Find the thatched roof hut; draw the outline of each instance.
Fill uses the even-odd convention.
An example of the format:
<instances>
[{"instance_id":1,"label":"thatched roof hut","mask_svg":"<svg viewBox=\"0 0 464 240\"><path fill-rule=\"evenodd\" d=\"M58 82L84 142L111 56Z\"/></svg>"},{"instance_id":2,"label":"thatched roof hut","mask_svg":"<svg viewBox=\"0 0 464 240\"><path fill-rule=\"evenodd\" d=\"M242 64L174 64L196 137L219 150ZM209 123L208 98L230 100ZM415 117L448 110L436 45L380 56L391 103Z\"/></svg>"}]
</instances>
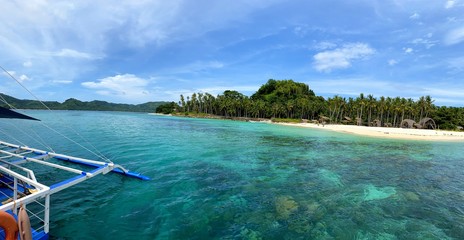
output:
<instances>
[{"instance_id":1,"label":"thatched roof hut","mask_svg":"<svg viewBox=\"0 0 464 240\"><path fill-rule=\"evenodd\" d=\"M379 119L375 119L371 124L371 126L376 127L381 127L382 125L381 121Z\"/></svg>"},{"instance_id":2,"label":"thatched roof hut","mask_svg":"<svg viewBox=\"0 0 464 240\"><path fill-rule=\"evenodd\" d=\"M416 124L416 122L414 120L410 119L405 119L401 122L400 127L403 128L414 128L414 124Z\"/></svg>"},{"instance_id":3,"label":"thatched roof hut","mask_svg":"<svg viewBox=\"0 0 464 240\"><path fill-rule=\"evenodd\" d=\"M331 118L321 115L320 114L319 123L327 123L330 119Z\"/></svg>"},{"instance_id":4,"label":"thatched roof hut","mask_svg":"<svg viewBox=\"0 0 464 240\"><path fill-rule=\"evenodd\" d=\"M422 119L421 119L419 123L420 127L423 129L436 129L436 125L433 119L427 117Z\"/></svg>"}]
</instances>

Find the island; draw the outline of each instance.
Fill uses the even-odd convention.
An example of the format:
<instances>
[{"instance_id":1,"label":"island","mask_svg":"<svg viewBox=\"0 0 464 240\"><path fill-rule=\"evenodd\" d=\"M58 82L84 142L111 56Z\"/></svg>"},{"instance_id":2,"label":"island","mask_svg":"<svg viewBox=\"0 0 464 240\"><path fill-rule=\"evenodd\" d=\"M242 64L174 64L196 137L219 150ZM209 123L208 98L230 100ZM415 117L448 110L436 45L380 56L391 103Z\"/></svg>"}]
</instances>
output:
<instances>
[{"instance_id":1,"label":"island","mask_svg":"<svg viewBox=\"0 0 464 240\"><path fill-rule=\"evenodd\" d=\"M237 91L227 90L222 94L215 96L208 93L194 93L190 96L185 97L180 95L180 101L162 104L155 111L159 113L188 117L229 119L247 121L262 121L302 127L307 127L325 129L342 132L389 138L444 140L464 140L464 132L462 132L464 124L464 107L435 106L431 96L423 96L417 99L398 97L386 97L382 96L377 98L370 94L366 96L362 92L357 98L337 96L326 98L314 94L307 84L296 82L292 80L270 80L249 97Z\"/></svg>"}]
</instances>

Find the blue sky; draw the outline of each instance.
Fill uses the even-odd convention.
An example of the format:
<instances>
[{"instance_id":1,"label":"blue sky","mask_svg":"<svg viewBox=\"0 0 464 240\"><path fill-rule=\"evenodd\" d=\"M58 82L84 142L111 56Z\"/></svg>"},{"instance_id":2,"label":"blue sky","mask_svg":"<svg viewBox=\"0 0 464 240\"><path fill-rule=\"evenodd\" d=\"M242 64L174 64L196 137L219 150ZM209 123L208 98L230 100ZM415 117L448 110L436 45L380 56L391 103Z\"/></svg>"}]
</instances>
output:
<instances>
[{"instance_id":1,"label":"blue sky","mask_svg":"<svg viewBox=\"0 0 464 240\"><path fill-rule=\"evenodd\" d=\"M207 92L217 95L228 89L250 95L269 79L291 79L308 84L319 96L330 97L336 94L347 97L356 97L360 93L394 97L417 98L424 95L431 95L437 105L464 106L464 0L423 1L411 0L312 0L241 0L227 1L223 0L115 1L51 1L41 0L19 1L0 0L3 12L0 16L0 64L41 99L63 101L71 97L86 101L101 100L122 103L141 103L149 101L178 101L180 94L189 95L195 92ZM0 92L20 98L33 98L4 74L0 74Z\"/></svg>"}]
</instances>

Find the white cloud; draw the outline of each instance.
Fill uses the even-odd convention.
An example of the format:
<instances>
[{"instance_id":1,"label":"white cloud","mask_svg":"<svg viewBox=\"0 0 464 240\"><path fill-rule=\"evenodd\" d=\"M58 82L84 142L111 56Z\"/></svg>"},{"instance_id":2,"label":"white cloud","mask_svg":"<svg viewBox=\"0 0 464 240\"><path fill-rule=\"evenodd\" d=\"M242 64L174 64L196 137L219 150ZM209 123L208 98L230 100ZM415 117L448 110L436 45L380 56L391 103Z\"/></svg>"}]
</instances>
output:
<instances>
[{"instance_id":1,"label":"white cloud","mask_svg":"<svg viewBox=\"0 0 464 240\"><path fill-rule=\"evenodd\" d=\"M2 1L1 5L2 9L7 9L0 16L0 55L4 59L11 59L25 67L32 67L31 72L35 72L35 82L50 83L49 79L67 79L74 80L84 73L95 70L95 65L93 61L102 59L114 52L121 55L117 56L118 61L122 57L138 57L128 54L121 54L139 50L144 47L149 47L144 52L157 50L161 47L187 41L191 39L198 39L203 35L249 21L252 14L284 0L244 0L223 2L200 0L195 2L186 0L156 1L140 0L142 1L124 0L116 2L108 0L87 1L51 1L37 0L35 1ZM220 62L212 62L209 68L219 68L223 67ZM19 69L19 65L12 68Z\"/></svg>"},{"instance_id":2,"label":"white cloud","mask_svg":"<svg viewBox=\"0 0 464 240\"><path fill-rule=\"evenodd\" d=\"M415 13L408 18L415 20L416 20L420 18L420 15L417 13Z\"/></svg>"},{"instance_id":3,"label":"white cloud","mask_svg":"<svg viewBox=\"0 0 464 240\"><path fill-rule=\"evenodd\" d=\"M344 44L342 47L318 53L313 56L314 60L314 68L318 71L325 72L329 72L335 69L342 69L350 67L352 61L365 58L375 53L375 50L367 44L363 43L350 43L348 44Z\"/></svg>"},{"instance_id":4,"label":"white cloud","mask_svg":"<svg viewBox=\"0 0 464 240\"><path fill-rule=\"evenodd\" d=\"M89 53L81 52L71 49L66 49L66 48L64 49L59 50L61 51L49 53L51 54L49 55L60 57L76 58L85 59L97 59L101 58L101 56L97 56Z\"/></svg>"},{"instance_id":5,"label":"white cloud","mask_svg":"<svg viewBox=\"0 0 464 240\"><path fill-rule=\"evenodd\" d=\"M448 45L452 45L460 43L464 41L464 27L460 27L462 28L457 28L450 31L449 31L445 37L445 44Z\"/></svg>"},{"instance_id":6,"label":"white cloud","mask_svg":"<svg viewBox=\"0 0 464 240\"><path fill-rule=\"evenodd\" d=\"M29 60L23 63L24 68L25 67L31 67L32 66L32 62Z\"/></svg>"},{"instance_id":7,"label":"white cloud","mask_svg":"<svg viewBox=\"0 0 464 240\"><path fill-rule=\"evenodd\" d=\"M399 62L394 59L390 59L388 62L389 65L392 66L396 65L396 64Z\"/></svg>"},{"instance_id":8,"label":"white cloud","mask_svg":"<svg viewBox=\"0 0 464 240\"><path fill-rule=\"evenodd\" d=\"M12 77L11 76L21 83L25 82L26 81L30 80L30 79L27 75L23 74L18 75L16 72L17 71L8 71L8 73L3 72L5 73L2 74L8 77Z\"/></svg>"},{"instance_id":9,"label":"white cloud","mask_svg":"<svg viewBox=\"0 0 464 240\"><path fill-rule=\"evenodd\" d=\"M138 99L143 98L149 93L146 88L150 82L148 80L138 77L132 74L125 74L123 75L118 75L104 78L94 82L83 82L82 85L83 86L90 89L96 89L98 94L108 96L114 96L121 97L127 99Z\"/></svg>"},{"instance_id":10,"label":"white cloud","mask_svg":"<svg viewBox=\"0 0 464 240\"><path fill-rule=\"evenodd\" d=\"M313 47L317 50L320 51L328 49L332 49L338 46L336 45L338 44L331 42L327 41L323 41L318 43Z\"/></svg>"},{"instance_id":11,"label":"white cloud","mask_svg":"<svg viewBox=\"0 0 464 240\"><path fill-rule=\"evenodd\" d=\"M413 52L414 50L413 49L408 47L409 48L403 48L404 52L407 54L409 54Z\"/></svg>"},{"instance_id":12,"label":"white cloud","mask_svg":"<svg viewBox=\"0 0 464 240\"><path fill-rule=\"evenodd\" d=\"M422 45L426 47L428 49L429 49L434 46L435 46L437 42L435 41L434 41L427 39L421 38L417 38L410 42L417 45Z\"/></svg>"},{"instance_id":13,"label":"white cloud","mask_svg":"<svg viewBox=\"0 0 464 240\"><path fill-rule=\"evenodd\" d=\"M22 82L29 80L31 79L27 76L23 74L19 76L19 81Z\"/></svg>"},{"instance_id":14,"label":"white cloud","mask_svg":"<svg viewBox=\"0 0 464 240\"><path fill-rule=\"evenodd\" d=\"M452 0L448 0L445 5L445 8L448 9L453 8L455 6L456 2L457 1Z\"/></svg>"}]
</instances>

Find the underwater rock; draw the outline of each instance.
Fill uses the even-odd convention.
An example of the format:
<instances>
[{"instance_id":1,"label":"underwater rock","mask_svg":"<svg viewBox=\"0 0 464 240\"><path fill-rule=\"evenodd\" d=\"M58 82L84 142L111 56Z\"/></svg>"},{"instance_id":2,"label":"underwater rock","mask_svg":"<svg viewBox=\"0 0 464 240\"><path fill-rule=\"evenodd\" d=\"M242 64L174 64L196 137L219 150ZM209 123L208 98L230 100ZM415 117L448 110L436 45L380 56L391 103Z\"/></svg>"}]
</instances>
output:
<instances>
[{"instance_id":1,"label":"underwater rock","mask_svg":"<svg viewBox=\"0 0 464 240\"><path fill-rule=\"evenodd\" d=\"M355 239L370 239L389 240L396 240L399 239L395 236L391 234L387 233L369 233L371 232L358 231L358 232L355 237Z\"/></svg>"},{"instance_id":2,"label":"underwater rock","mask_svg":"<svg viewBox=\"0 0 464 240\"><path fill-rule=\"evenodd\" d=\"M302 215L300 215L294 218L290 218L288 221L288 229L295 232L301 234L308 233L312 230L312 226L313 227L309 217Z\"/></svg>"},{"instance_id":3,"label":"underwater rock","mask_svg":"<svg viewBox=\"0 0 464 240\"><path fill-rule=\"evenodd\" d=\"M387 198L397 193L394 187L388 187L378 188L373 185L369 184L364 190L364 196L363 200L365 201L378 200Z\"/></svg>"},{"instance_id":4,"label":"underwater rock","mask_svg":"<svg viewBox=\"0 0 464 240\"><path fill-rule=\"evenodd\" d=\"M329 239L331 238L327 231L327 228L324 222L318 222L314 227L311 232L311 235L312 239Z\"/></svg>"},{"instance_id":5,"label":"underwater rock","mask_svg":"<svg viewBox=\"0 0 464 240\"><path fill-rule=\"evenodd\" d=\"M403 194L406 199L410 201L419 201L420 199L418 195L412 192L408 192L410 191L406 192Z\"/></svg>"},{"instance_id":6,"label":"underwater rock","mask_svg":"<svg viewBox=\"0 0 464 240\"><path fill-rule=\"evenodd\" d=\"M243 228L240 233L242 239L245 240L260 240L262 239L261 235L258 231L250 230L252 229Z\"/></svg>"},{"instance_id":7,"label":"underwater rock","mask_svg":"<svg viewBox=\"0 0 464 240\"><path fill-rule=\"evenodd\" d=\"M275 207L278 219L282 219L284 220L288 219L290 215L298 209L298 202L294 201L292 197L286 196L282 196L278 197L275 203Z\"/></svg>"},{"instance_id":8,"label":"underwater rock","mask_svg":"<svg viewBox=\"0 0 464 240\"><path fill-rule=\"evenodd\" d=\"M366 217L362 211L354 211L352 214L352 220L356 223L360 225L361 225L366 222Z\"/></svg>"},{"instance_id":9,"label":"underwater rock","mask_svg":"<svg viewBox=\"0 0 464 240\"><path fill-rule=\"evenodd\" d=\"M320 175L323 180L337 187L341 187L344 185L341 180L341 178L337 173L324 169L320 169L319 172Z\"/></svg>"},{"instance_id":10,"label":"underwater rock","mask_svg":"<svg viewBox=\"0 0 464 240\"><path fill-rule=\"evenodd\" d=\"M317 213L315 212L319 209L320 205L318 202L311 202L305 205L306 211L307 213L312 214Z\"/></svg>"}]
</instances>

